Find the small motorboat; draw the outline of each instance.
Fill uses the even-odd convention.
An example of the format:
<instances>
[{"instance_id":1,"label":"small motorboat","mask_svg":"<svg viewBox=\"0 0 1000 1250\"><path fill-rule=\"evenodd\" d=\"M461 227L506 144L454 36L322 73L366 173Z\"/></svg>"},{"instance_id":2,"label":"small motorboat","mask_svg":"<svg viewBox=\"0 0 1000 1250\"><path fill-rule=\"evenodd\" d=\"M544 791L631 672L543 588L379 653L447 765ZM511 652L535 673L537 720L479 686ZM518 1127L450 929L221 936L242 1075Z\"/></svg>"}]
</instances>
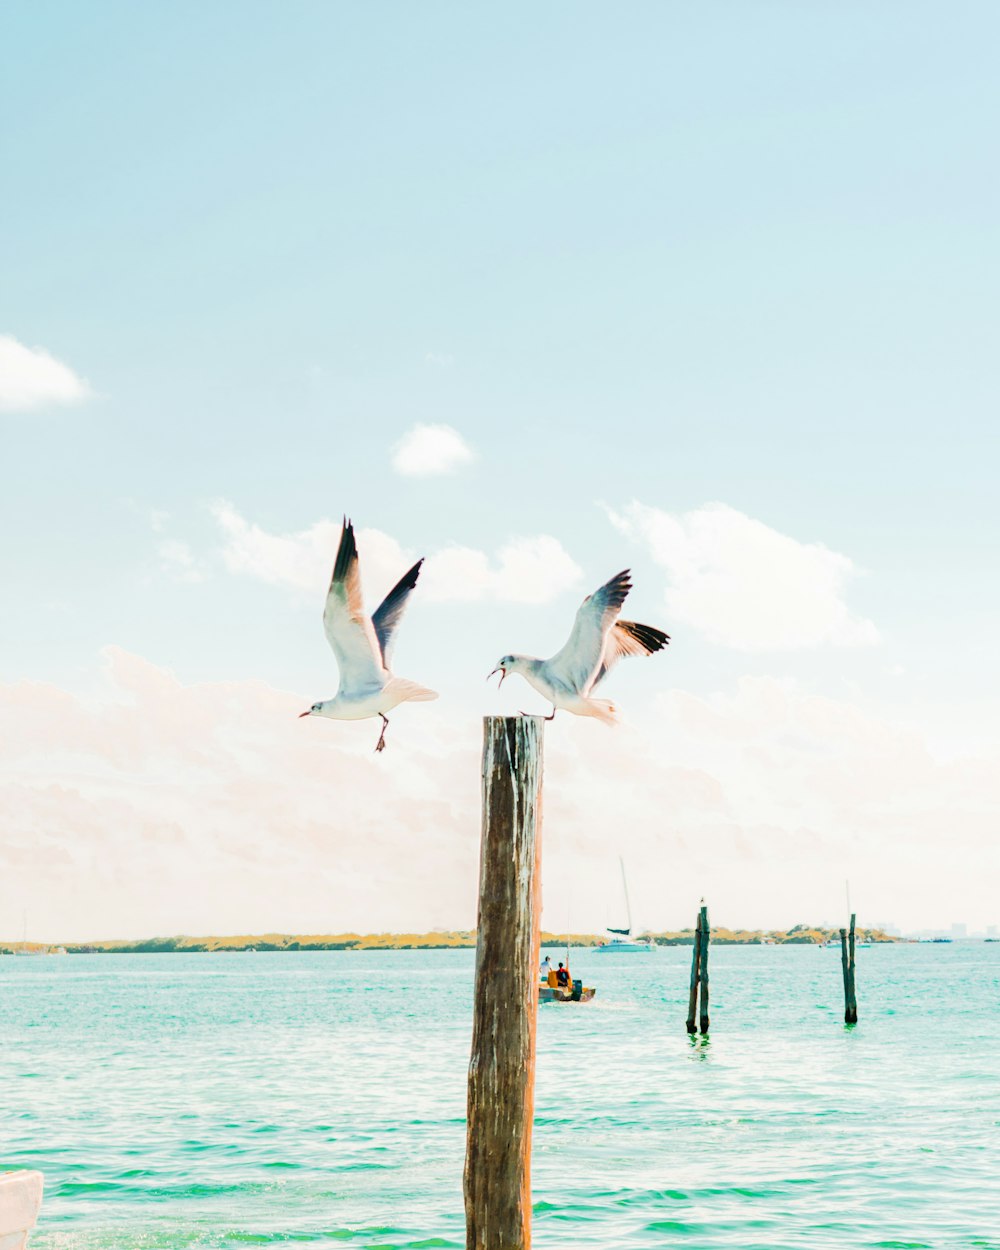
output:
<instances>
[{"instance_id":1,"label":"small motorboat","mask_svg":"<svg viewBox=\"0 0 1000 1250\"><path fill-rule=\"evenodd\" d=\"M574 981L571 986L563 987L553 987L543 983L538 985L538 1003L553 1002L565 1003L572 1002L587 1002L592 1000L596 993L596 988L584 986L581 981Z\"/></svg>"},{"instance_id":2,"label":"small motorboat","mask_svg":"<svg viewBox=\"0 0 1000 1250\"><path fill-rule=\"evenodd\" d=\"M538 1003L553 1002L587 1002L593 999L597 988L584 986L582 980L573 978L570 969L569 946L566 946L565 967L560 963L558 972L552 968L548 955L541 969L541 979L538 985ZM558 985L558 979L563 972L568 979L566 984Z\"/></svg>"}]
</instances>

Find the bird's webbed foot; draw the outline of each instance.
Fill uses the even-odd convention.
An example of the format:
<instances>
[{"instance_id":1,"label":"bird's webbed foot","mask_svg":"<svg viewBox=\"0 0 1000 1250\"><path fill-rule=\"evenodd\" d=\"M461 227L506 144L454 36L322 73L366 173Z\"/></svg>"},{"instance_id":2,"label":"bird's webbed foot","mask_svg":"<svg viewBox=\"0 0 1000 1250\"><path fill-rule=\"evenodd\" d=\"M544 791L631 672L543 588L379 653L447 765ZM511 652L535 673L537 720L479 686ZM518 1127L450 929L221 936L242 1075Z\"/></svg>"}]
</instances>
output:
<instances>
[{"instance_id":1,"label":"bird's webbed foot","mask_svg":"<svg viewBox=\"0 0 1000 1250\"><path fill-rule=\"evenodd\" d=\"M387 717L380 713L383 724L380 736L375 748L375 753L381 753L385 748L385 735L389 722Z\"/></svg>"}]
</instances>

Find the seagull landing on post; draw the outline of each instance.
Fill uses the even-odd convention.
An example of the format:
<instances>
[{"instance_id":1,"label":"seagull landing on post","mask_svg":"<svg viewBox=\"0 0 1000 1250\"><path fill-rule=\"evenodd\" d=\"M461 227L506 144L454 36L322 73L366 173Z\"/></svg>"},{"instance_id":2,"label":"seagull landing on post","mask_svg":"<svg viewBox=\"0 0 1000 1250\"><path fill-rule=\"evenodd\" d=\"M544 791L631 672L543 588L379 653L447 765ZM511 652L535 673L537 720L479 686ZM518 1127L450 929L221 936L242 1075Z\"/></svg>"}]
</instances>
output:
<instances>
[{"instance_id":1,"label":"seagull landing on post","mask_svg":"<svg viewBox=\"0 0 1000 1250\"><path fill-rule=\"evenodd\" d=\"M503 657L490 675L501 672L500 685L510 672L519 673L540 693L553 704L553 712L544 719L551 720L560 708L578 715L594 717L609 725L616 724L619 709L610 701L591 697L595 689L620 658L627 656L653 654L668 645L669 636L657 628L619 619L621 608L632 586L629 570L624 570L584 600L577 613L572 632L565 646L554 656L546 660L516 654Z\"/></svg>"},{"instance_id":2,"label":"seagull landing on post","mask_svg":"<svg viewBox=\"0 0 1000 1250\"><path fill-rule=\"evenodd\" d=\"M380 716L384 724L375 751L380 752L385 748L385 733L389 722L386 713L405 701L429 701L438 698L437 693L406 679L395 677L389 669L395 634L410 594L416 584L423 560L418 561L389 593L370 619L364 611L358 556L352 523L345 518L323 616L325 633L338 662L340 677L339 689L333 698L318 702L300 716L322 716L337 720L359 720Z\"/></svg>"}]
</instances>

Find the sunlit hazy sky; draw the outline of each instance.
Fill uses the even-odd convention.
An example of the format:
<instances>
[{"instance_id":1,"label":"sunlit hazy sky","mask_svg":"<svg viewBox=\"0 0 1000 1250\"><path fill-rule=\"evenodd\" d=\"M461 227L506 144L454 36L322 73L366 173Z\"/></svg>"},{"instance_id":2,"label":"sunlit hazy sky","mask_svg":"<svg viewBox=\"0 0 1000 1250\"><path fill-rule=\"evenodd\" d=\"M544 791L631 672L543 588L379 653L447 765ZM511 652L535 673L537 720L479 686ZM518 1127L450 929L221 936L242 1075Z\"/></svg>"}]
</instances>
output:
<instances>
[{"instance_id":1,"label":"sunlit hazy sky","mask_svg":"<svg viewBox=\"0 0 1000 1250\"><path fill-rule=\"evenodd\" d=\"M997 7L988 3L551 5L100 2L11 7L0 43L0 434L3 444L3 611L0 615L0 935L62 939L175 933L456 928L474 921L480 714L545 706L512 677L499 697L483 679L504 651L555 651L582 596L624 565L635 571L629 614L672 633L668 654L620 666L608 686L629 722L620 732L560 716L547 730L546 925L594 928L621 918L616 857L625 856L639 925L685 925L704 893L719 925L781 925L841 918L847 877L862 920L924 926L1000 924L997 521ZM442 691L439 703L399 710L384 757L372 756L376 727L296 720L295 713L337 686L319 618L341 514L354 516L371 606L413 557L429 557L398 646L396 670Z\"/></svg>"}]
</instances>

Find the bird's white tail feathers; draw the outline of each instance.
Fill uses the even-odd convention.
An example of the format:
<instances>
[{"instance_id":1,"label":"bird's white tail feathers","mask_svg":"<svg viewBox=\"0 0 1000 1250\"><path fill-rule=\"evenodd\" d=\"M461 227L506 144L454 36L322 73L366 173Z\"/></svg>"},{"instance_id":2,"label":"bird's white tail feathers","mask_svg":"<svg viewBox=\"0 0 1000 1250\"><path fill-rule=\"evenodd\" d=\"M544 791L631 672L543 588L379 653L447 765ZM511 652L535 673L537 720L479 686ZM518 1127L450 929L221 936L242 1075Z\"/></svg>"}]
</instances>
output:
<instances>
[{"instance_id":1,"label":"bird's white tail feathers","mask_svg":"<svg viewBox=\"0 0 1000 1250\"><path fill-rule=\"evenodd\" d=\"M598 719L606 725L613 727L619 724L620 714L617 705L608 700L588 698L582 702L586 710L584 714Z\"/></svg>"},{"instance_id":2,"label":"bird's white tail feathers","mask_svg":"<svg viewBox=\"0 0 1000 1250\"><path fill-rule=\"evenodd\" d=\"M409 701L422 702L435 700L439 697L438 693L407 679L399 678L393 678L386 689L396 700L397 704Z\"/></svg>"}]
</instances>

